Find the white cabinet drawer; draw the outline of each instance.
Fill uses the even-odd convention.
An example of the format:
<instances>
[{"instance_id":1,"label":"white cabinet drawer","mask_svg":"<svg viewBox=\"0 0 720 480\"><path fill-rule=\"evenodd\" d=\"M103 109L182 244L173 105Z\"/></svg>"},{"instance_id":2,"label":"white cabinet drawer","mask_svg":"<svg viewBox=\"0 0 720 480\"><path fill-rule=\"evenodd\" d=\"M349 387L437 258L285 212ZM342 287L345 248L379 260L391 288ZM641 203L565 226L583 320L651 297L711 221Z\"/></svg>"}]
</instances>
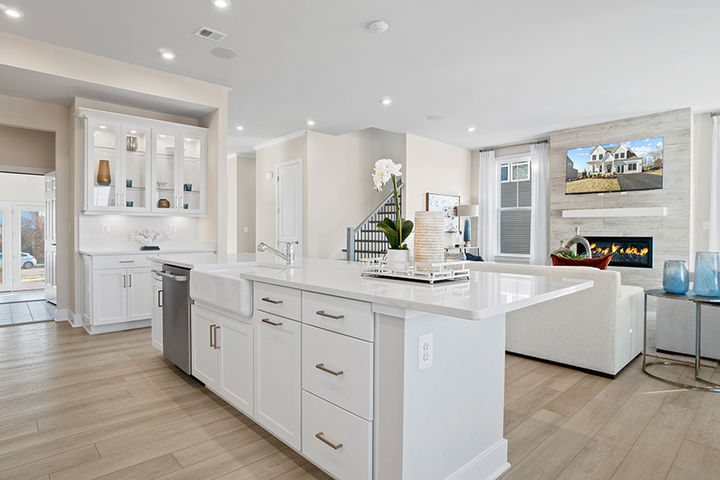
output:
<instances>
[{"instance_id":1,"label":"white cabinet drawer","mask_svg":"<svg viewBox=\"0 0 720 480\"><path fill-rule=\"evenodd\" d=\"M282 316L299 321L301 317L301 292L295 289L255 282L254 289L254 305L256 309Z\"/></svg>"},{"instance_id":2,"label":"white cabinet drawer","mask_svg":"<svg viewBox=\"0 0 720 480\"><path fill-rule=\"evenodd\" d=\"M369 341L374 341L374 320L370 303L326 295L309 292L303 292L302 297L303 314L302 321L306 323Z\"/></svg>"},{"instance_id":3,"label":"white cabinet drawer","mask_svg":"<svg viewBox=\"0 0 720 480\"><path fill-rule=\"evenodd\" d=\"M374 344L307 325L302 325L302 382L303 388L326 400L368 420L373 420L373 345Z\"/></svg>"},{"instance_id":4,"label":"white cabinet drawer","mask_svg":"<svg viewBox=\"0 0 720 480\"><path fill-rule=\"evenodd\" d=\"M150 267L150 261L146 255L110 255L106 256L93 256L93 269L127 268L146 267Z\"/></svg>"},{"instance_id":5,"label":"white cabinet drawer","mask_svg":"<svg viewBox=\"0 0 720 480\"><path fill-rule=\"evenodd\" d=\"M372 423L343 410L303 390L303 402L302 453L308 458L336 478L346 480L367 480L372 478Z\"/></svg>"}]
</instances>

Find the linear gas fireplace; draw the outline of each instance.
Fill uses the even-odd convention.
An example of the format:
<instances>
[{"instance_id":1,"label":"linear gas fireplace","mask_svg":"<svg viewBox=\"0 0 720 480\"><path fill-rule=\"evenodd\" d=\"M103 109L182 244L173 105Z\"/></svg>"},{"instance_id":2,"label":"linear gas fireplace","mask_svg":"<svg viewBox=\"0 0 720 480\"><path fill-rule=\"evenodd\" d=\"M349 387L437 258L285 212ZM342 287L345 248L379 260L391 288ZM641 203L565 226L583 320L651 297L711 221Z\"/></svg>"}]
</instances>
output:
<instances>
[{"instance_id":1,"label":"linear gas fireplace","mask_svg":"<svg viewBox=\"0 0 720 480\"><path fill-rule=\"evenodd\" d=\"M653 237L624 237L602 236L588 236L586 238L590 244L592 253L592 257L600 257L612 253L614 254L609 266L617 266L643 268L653 268Z\"/></svg>"}]
</instances>

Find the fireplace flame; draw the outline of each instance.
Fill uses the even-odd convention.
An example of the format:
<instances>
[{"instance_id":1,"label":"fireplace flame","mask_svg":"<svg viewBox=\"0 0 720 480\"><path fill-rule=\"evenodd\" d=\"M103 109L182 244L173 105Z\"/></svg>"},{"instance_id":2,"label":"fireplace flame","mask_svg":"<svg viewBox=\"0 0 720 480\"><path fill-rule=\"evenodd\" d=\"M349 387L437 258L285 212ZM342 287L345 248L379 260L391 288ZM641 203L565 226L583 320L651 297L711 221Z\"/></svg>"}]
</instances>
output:
<instances>
[{"instance_id":1,"label":"fireplace flame","mask_svg":"<svg viewBox=\"0 0 720 480\"><path fill-rule=\"evenodd\" d=\"M638 256L646 256L649 252L649 248L644 248L638 249L637 247L633 247L621 248L621 246L613 243L611 247L605 248L598 248L596 243L590 244L590 248L593 254L603 256L612 253L628 254Z\"/></svg>"}]
</instances>

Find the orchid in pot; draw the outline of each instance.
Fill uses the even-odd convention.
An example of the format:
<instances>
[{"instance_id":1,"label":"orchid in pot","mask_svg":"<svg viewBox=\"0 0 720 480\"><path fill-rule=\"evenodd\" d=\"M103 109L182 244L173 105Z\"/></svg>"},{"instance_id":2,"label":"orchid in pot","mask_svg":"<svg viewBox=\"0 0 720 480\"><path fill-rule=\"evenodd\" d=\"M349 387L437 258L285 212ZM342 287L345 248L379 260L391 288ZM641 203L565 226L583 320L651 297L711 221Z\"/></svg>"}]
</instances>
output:
<instances>
[{"instance_id":1,"label":"orchid in pot","mask_svg":"<svg viewBox=\"0 0 720 480\"><path fill-rule=\"evenodd\" d=\"M401 164L396 164L390 159L381 159L376 162L372 176L376 191L382 191L383 187L390 181L392 181L395 204L395 220L387 217L378 223L378 227L384 234L390 246L387 255L387 261L388 267L392 270L407 270L409 263L409 253L407 245L405 241L412 231L414 225L412 221L401 218L400 206L397 185L397 178L401 176Z\"/></svg>"}]
</instances>

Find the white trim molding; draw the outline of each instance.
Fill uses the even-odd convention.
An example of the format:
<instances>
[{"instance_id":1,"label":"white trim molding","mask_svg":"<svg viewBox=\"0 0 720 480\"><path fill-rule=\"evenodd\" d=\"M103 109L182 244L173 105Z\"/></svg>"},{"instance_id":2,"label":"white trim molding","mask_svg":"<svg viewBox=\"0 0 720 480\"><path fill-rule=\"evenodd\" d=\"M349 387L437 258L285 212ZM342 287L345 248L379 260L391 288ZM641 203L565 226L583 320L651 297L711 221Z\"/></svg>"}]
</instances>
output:
<instances>
[{"instance_id":1,"label":"white trim molding","mask_svg":"<svg viewBox=\"0 0 720 480\"><path fill-rule=\"evenodd\" d=\"M278 144L291 139L302 136L307 134L309 132L306 130L303 130L269 140L258 144L251 147L255 151L274 145Z\"/></svg>"},{"instance_id":2,"label":"white trim molding","mask_svg":"<svg viewBox=\"0 0 720 480\"><path fill-rule=\"evenodd\" d=\"M658 217L667 216L667 207L630 207L626 208L585 209L562 210L562 217L567 218L582 218L635 217Z\"/></svg>"}]
</instances>

